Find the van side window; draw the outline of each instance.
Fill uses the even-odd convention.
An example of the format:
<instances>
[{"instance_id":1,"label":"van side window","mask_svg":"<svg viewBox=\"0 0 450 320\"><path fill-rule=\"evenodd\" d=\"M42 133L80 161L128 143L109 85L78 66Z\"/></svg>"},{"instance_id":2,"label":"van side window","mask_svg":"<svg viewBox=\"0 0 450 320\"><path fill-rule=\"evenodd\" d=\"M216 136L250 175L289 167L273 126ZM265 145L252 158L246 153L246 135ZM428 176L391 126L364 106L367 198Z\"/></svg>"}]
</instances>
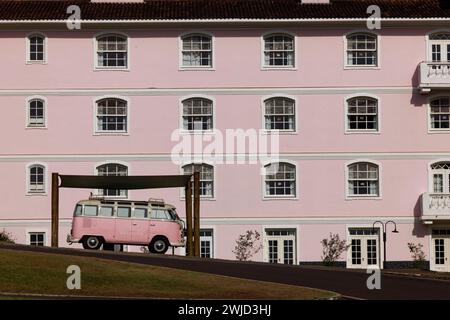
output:
<instances>
[{"instance_id":1,"label":"van side window","mask_svg":"<svg viewBox=\"0 0 450 320\"><path fill-rule=\"evenodd\" d=\"M97 206L89 205L85 205L84 208L84 215L87 216L97 216L98 208Z\"/></svg>"},{"instance_id":2,"label":"van side window","mask_svg":"<svg viewBox=\"0 0 450 320\"><path fill-rule=\"evenodd\" d=\"M75 211L74 212L74 216L81 216L82 214L82 206L80 205L76 205Z\"/></svg>"},{"instance_id":3,"label":"van side window","mask_svg":"<svg viewBox=\"0 0 450 320\"><path fill-rule=\"evenodd\" d=\"M148 214L147 216L147 209L143 208L134 208L134 217L137 218L147 218Z\"/></svg>"},{"instance_id":4,"label":"van side window","mask_svg":"<svg viewBox=\"0 0 450 320\"><path fill-rule=\"evenodd\" d=\"M101 208L100 206L100 211L99 215L101 216L105 216L109 217L113 216L113 207L106 206L102 206Z\"/></svg>"},{"instance_id":5,"label":"van side window","mask_svg":"<svg viewBox=\"0 0 450 320\"><path fill-rule=\"evenodd\" d=\"M122 217L129 218L131 214L130 215L131 211L131 208L129 207L118 207L117 211L117 215L118 217Z\"/></svg>"},{"instance_id":6,"label":"van side window","mask_svg":"<svg viewBox=\"0 0 450 320\"><path fill-rule=\"evenodd\" d=\"M163 209L152 209L151 216L152 219L171 219L169 214L168 214L167 210Z\"/></svg>"}]
</instances>

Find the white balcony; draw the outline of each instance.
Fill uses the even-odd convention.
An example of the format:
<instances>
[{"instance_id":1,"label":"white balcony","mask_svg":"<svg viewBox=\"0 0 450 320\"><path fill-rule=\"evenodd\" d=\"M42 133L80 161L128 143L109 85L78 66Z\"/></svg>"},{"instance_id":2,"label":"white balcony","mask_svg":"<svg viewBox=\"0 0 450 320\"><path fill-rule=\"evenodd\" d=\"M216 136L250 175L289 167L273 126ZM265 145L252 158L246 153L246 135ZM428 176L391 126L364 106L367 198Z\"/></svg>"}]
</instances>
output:
<instances>
[{"instance_id":1,"label":"white balcony","mask_svg":"<svg viewBox=\"0 0 450 320\"><path fill-rule=\"evenodd\" d=\"M422 215L421 220L425 223L429 223L430 225L434 221L450 221L450 194L445 194L424 193L422 196Z\"/></svg>"},{"instance_id":2,"label":"white balcony","mask_svg":"<svg viewBox=\"0 0 450 320\"><path fill-rule=\"evenodd\" d=\"M423 92L429 92L433 89L446 88L450 88L450 62L422 62L420 65L420 82L419 86Z\"/></svg>"}]
</instances>

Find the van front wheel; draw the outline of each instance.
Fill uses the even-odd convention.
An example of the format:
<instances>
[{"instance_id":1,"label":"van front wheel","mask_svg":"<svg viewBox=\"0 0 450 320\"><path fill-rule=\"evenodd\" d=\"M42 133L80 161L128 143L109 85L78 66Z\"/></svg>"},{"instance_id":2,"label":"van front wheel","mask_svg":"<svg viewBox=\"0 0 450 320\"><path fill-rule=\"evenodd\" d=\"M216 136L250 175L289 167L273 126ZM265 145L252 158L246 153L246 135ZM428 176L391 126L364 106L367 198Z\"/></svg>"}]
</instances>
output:
<instances>
[{"instance_id":1,"label":"van front wheel","mask_svg":"<svg viewBox=\"0 0 450 320\"><path fill-rule=\"evenodd\" d=\"M84 249L97 250L101 247L102 243L102 241L99 237L93 236L88 236L84 239L83 243L83 247Z\"/></svg>"},{"instance_id":2,"label":"van front wheel","mask_svg":"<svg viewBox=\"0 0 450 320\"><path fill-rule=\"evenodd\" d=\"M149 246L149 251L152 253L164 254L168 250L169 246L168 240L162 237L158 237L154 239L153 239Z\"/></svg>"}]
</instances>

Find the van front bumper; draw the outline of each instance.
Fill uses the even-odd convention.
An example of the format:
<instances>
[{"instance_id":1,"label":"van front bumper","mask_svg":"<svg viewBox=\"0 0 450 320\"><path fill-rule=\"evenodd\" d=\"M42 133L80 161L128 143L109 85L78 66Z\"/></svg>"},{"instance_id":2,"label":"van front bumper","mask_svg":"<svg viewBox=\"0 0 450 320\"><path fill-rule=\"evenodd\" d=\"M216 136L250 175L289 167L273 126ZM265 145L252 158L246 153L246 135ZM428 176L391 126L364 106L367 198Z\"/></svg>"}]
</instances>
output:
<instances>
[{"instance_id":1,"label":"van front bumper","mask_svg":"<svg viewBox=\"0 0 450 320\"><path fill-rule=\"evenodd\" d=\"M67 237L66 241L68 241L66 242L70 244L74 243L78 243L80 240L81 239L77 239L73 237L71 236L73 235L68 234Z\"/></svg>"}]
</instances>

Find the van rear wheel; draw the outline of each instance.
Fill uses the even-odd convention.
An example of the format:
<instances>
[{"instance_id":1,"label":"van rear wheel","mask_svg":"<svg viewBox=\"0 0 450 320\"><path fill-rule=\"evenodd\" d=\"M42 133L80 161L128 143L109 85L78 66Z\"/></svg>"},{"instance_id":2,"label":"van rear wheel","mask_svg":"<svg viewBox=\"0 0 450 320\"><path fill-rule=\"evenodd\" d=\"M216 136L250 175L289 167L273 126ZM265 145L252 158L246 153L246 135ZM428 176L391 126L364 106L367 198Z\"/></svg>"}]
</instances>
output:
<instances>
[{"instance_id":1,"label":"van rear wheel","mask_svg":"<svg viewBox=\"0 0 450 320\"><path fill-rule=\"evenodd\" d=\"M152 253L164 254L168 250L169 246L168 240L162 237L158 237L158 238L153 239L149 246L149 251Z\"/></svg>"},{"instance_id":2,"label":"van rear wheel","mask_svg":"<svg viewBox=\"0 0 450 320\"><path fill-rule=\"evenodd\" d=\"M86 249L93 250L99 250L102 244L102 239L98 237L94 236L86 236L83 242L83 248Z\"/></svg>"}]
</instances>

